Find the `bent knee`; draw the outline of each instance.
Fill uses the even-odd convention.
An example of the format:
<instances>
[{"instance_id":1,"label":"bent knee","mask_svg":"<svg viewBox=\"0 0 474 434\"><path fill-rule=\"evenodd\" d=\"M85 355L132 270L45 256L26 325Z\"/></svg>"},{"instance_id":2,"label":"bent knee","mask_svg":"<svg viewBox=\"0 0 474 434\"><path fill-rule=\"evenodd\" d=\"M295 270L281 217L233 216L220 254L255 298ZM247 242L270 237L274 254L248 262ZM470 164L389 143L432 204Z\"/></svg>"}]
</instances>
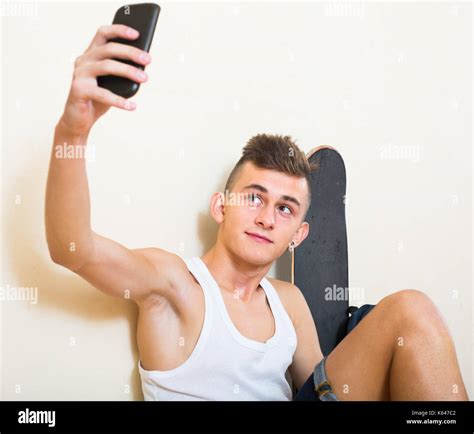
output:
<instances>
[{"instance_id":1,"label":"bent knee","mask_svg":"<svg viewBox=\"0 0 474 434\"><path fill-rule=\"evenodd\" d=\"M442 329L447 328L441 313L432 300L425 292L414 289L403 289L387 296L381 300L390 311L399 324L405 327L413 326L438 333Z\"/></svg>"},{"instance_id":2,"label":"bent knee","mask_svg":"<svg viewBox=\"0 0 474 434\"><path fill-rule=\"evenodd\" d=\"M414 289L404 289L388 295L380 301L393 306L391 307L415 310L423 305L433 305L431 298L424 292L420 290Z\"/></svg>"}]
</instances>

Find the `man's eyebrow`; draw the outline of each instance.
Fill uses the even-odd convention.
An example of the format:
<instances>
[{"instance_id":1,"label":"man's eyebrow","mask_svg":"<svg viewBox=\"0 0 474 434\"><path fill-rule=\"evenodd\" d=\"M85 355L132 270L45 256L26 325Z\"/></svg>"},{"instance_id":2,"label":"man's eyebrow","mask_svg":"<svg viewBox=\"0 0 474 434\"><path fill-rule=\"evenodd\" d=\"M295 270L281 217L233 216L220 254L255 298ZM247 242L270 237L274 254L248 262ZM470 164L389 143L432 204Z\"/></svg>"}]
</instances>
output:
<instances>
[{"instance_id":1,"label":"man's eyebrow","mask_svg":"<svg viewBox=\"0 0 474 434\"><path fill-rule=\"evenodd\" d=\"M251 184L244 186L243 189L255 189L260 191L264 193L268 193L268 189L263 186L259 184ZM291 196L287 195L282 195L280 199L294 203L299 207L301 207L301 205L299 201L295 198Z\"/></svg>"}]
</instances>

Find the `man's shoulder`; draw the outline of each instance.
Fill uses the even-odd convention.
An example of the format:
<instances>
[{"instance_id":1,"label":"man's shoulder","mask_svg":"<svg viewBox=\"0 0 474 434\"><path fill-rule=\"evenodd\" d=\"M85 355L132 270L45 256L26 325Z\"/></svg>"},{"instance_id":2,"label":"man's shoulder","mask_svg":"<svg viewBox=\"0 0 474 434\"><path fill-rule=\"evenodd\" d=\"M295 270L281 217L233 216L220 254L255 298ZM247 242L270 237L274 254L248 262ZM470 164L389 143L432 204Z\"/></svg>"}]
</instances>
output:
<instances>
[{"instance_id":1,"label":"man's shoulder","mask_svg":"<svg viewBox=\"0 0 474 434\"><path fill-rule=\"evenodd\" d=\"M286 311L293 322L294 322L295 310L295 299L298 295L299 290L297 286L291 283L284 280L276 279L272 277L267 277L267 280L271 283L279 297Z\"/></svg>"},{"instance_id":2,"label":"man's shoulder","mask_svg":"<svg viewBox=\"0 0 474 434\"><path fill-rule=\"evenodd\" d=\"M269 277L267 277L267 280L273 285L277 292L281 293L285 295L289 293L293 290L294 291L298 289L295 285L290 282Z\"/></svg>"},{"instance_id":3,"label":"man's shoulder","mask_svg":"<svg viewBox=\"0 0 474 434\"><path fill-rule=\"evenodd\" d=\"M272 285L275 289L277 293L292 321L294 322L297 315L299 311L298 307L301 302L305 302L304 296L298 287L290 282L272 278L267 277L267 279Z\"/></svg>"}]
</instances>

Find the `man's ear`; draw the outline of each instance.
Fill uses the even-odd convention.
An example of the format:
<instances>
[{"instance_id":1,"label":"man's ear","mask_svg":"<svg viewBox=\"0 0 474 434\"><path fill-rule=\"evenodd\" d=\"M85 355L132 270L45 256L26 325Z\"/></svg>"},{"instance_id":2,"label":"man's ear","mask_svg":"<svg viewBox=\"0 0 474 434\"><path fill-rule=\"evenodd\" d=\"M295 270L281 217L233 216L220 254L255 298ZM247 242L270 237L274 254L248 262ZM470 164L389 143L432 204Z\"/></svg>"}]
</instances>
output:
<instances>
[{"instance_id":1,"label":"man's ear","mask_svg":"<svg viewBox=\"0 0 474 434\"><path fill-rule=\"evenodd\" d=\"M212 195L211 200L210 211L212 216L216 222L220 224L224 221L225 210L224 195L222 192L216 192Z\"/></svg>"},{"instance_id":2,"label":"man's ear","mask_svg":"<svg viewBox=\"0 0 474 434\"><path fill-rule=\"evenodd\" d=\"M309 223L305 221L306 222L302 222L300 226L292 238L292 240L295 244L294 245L295 248L300 244L302 243L309 233Z\"/></svg>"}]
</instances>

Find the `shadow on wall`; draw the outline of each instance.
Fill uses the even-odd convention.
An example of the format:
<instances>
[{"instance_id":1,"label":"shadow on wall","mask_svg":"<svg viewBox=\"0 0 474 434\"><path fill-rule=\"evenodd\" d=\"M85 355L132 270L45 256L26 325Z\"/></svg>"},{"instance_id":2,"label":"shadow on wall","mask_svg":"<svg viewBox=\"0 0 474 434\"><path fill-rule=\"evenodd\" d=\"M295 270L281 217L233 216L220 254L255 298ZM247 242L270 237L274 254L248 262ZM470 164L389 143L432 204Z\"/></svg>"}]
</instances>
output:
<instances>
[{"instance_id":1,"label":"shadow on wall","mask_svg":"<svg viewBox=\"0 0 474 434\"><path fill-rule=\"evenodd\" d=\"M57 273L54 264L49 260L44 225L44 201L49 158L44 159L44 149L51 145L31 140L27 146L42 155L30 162L28 174L40 174L41 182L32 182L31 176L18 177L10 183L10 189L4 192L6 207L3 222L4 248L8 255L4 255L5 260L3 265L8 267L11 280L18 286L36 286L38 290L38 304L34 307L44 311L44 315L54 316L55 312L60 311L69 315L72 321L84 320L98 325L119 318L126 318L128 326L128 344L132 351L135 362L130 377L130 399L135 400L143 400L139 373L137 366L139 355L136 339L136 333L138 318L138 308L135 303L106 295L95 289L87 282L72 272L66 273ZM208 211L198 214L198 239L202 246L203 253L213 246L217 236L218 226ZM291 257L288 251L276 261L276 278L291 281ZM13 350L18 354L18 360L32 357L26 343ZM73 368L74 373L86 377L79 366ZM15 204L16 195L20 195L21 203ZM12 382L22 383L22 378L14 378ZM13 345L6 338L3 345ZM37 323L37 328L41 330L41 323ZM91 353L91 357L100 356Z\"/></svg>"},{"instance_id":2,"label":"shadow on wall","mask_svg":"<svg viewBox=\"0 0 474 434\"><path fill-rule=\"evenodd\" d=\"M126 318L129 325L128 341L135 360L134 369L130 376L130 395L133 400L143 400L137 364L139 355L136 340L136 329L138 318L138 309L135 303L106 295L96 290L87 282L72 272L64 274L55 272L53 262L49 261L44 224L44 200L49 159L44 160L44 149L51 145L31 140L24 145L39 156L28 163L28 173L9 182L9 190L4 187L3 196L5 205L3 219L3 240L4 256L3 266L8 268L11 281L15 282L14 286L34 286L38 288L38 302L34 308L44 311L43 317L54 316L57 311L66 312L73 322L77 319L99 324L118 318ZM19 360L31 360L32 356L26 341L14 348ZM81 366L73 367L75 374L87 378L87 373L81 371ZM14 345L4 335L3 345ZM21 203L16 205L17 195L20 195ZM21 377L10 381L22 383ZM39 379L45 372L38 372ZM36 328L41 329L42 324L38 323ZM16 329L22 324L15 324ZM30 388L35 389L34 383ZM92 357L101 356L92 354ZM49 371L48 375L55 374ZM31 176L39 178L35 180Z\"/></svg>"}]
</instances>

